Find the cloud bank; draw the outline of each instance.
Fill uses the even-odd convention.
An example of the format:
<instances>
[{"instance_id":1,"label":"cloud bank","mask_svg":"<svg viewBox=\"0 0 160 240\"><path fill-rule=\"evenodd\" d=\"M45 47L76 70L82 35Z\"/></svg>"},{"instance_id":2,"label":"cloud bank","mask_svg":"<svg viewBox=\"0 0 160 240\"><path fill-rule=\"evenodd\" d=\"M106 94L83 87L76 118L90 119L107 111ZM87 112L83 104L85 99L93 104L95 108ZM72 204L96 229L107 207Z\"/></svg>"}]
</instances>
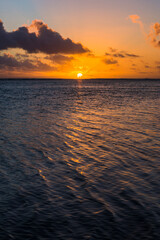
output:
<instances>
[{"instance_id":1,"label":"cloud bank","mask_svg":"<svg viewBox=\"0 0 160 240\"><path fill-rule=\"evenodd\" d=\"M87 52L91 52L89 50L85 48L79 43L75 43L70 39L69 38L65 39L57 32L50 28L42 21L38 20L34 20L30 26L24 26L20 27L16 30L11 32L7 32L4 28L3 23L0 19L0 50L5 50L11 48L19 48L24 50L28 52L29 53L37 53L39 52L47 54L55 54L59 53L72 54L79 54Z\"/></svg>"}]
</instances>

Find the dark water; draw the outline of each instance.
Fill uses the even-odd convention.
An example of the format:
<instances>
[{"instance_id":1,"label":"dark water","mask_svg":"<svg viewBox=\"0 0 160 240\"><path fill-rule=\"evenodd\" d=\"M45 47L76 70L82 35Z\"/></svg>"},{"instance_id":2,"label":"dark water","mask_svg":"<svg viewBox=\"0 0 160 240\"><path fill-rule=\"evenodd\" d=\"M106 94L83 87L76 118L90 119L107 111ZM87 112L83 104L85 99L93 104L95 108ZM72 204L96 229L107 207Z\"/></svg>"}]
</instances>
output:
<instances>
[{"instance_id":1,"label":"dark water","mask_svg":"<svg viewBox=\"0 0 160 240\"><path fill-rule=\"evenodd\" d=\"M160 239L160 135L160 81L156 80L139 81L127 80L87 80L80 82L73 80L13 81L1 80L0 85L0 212L0 240L14 240L79 239L137 240L142 239L148 240L155 239Z\"/></svg>"}]
</instances>

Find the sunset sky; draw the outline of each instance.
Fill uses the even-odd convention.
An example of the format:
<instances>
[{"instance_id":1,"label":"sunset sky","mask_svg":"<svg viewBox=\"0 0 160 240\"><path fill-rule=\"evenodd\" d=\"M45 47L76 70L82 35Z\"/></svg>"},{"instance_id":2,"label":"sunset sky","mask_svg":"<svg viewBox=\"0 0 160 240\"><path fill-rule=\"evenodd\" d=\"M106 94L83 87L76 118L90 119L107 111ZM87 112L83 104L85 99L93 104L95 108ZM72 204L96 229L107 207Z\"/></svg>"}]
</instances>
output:
<instances>
[{"instance_id":1,"label":"sunset sky","mask_svg":"<svg viewBox=\"0 0 160 240\"><path fill-rule=\"evenodd\" d=\"M82 73L84 78L160 78L160 0L73 0L0 0L0 78L19 77L76 78L78 73Z\"/></svg>"}]
</instances>

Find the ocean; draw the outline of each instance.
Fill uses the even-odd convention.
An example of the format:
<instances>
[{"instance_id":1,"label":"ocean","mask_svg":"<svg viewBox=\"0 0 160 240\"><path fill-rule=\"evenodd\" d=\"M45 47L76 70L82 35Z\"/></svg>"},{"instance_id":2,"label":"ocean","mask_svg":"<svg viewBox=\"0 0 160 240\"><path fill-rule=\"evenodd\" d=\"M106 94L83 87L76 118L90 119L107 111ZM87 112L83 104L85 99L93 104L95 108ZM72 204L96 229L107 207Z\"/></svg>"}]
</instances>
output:
<instances>
[{"instance_id":1,"label":"ocean","mask_svg":"<svg viewBox=\"0 0 160 240\"><path fill-rule=\"evenodd\" d=\"M160 240L160 96L160 80L112 80L107 79L81 80L50 80L46 79L28 80L0 80L0 240L73 240L104 240Z\"/></svg>"}]
</instances>

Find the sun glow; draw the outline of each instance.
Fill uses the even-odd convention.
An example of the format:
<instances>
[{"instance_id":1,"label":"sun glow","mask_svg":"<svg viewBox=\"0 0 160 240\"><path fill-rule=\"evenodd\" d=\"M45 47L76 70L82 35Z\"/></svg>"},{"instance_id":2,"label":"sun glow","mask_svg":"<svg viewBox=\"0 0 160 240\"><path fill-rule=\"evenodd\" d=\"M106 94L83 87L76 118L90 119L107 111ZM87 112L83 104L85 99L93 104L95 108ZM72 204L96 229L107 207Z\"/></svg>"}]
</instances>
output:
<instances>
[{"instance_id":1,"label":"sun glow","mask_svg":"<svg viewBox=\"0 0 160 240\"><path fill-rule=\"evenodd\" d=\"M83 74L82 73L78 73L77 76L77 78L82 78Z\"/></svg>"}]
</instances>

